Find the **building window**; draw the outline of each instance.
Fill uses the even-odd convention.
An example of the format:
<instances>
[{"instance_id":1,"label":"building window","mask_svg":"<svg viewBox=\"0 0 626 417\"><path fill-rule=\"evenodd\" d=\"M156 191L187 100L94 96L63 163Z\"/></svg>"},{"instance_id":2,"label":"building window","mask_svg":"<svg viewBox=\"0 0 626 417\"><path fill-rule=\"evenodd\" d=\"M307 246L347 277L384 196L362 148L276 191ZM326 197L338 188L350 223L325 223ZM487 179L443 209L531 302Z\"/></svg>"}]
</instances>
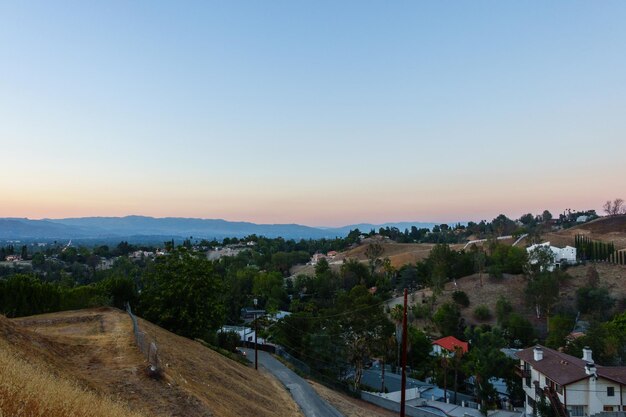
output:
<instances>
[{"instance_id":1,"label":"building window","mask_svg":"<svg viewBox=\"0 0 626 417\"><path fill-rule=\"evenodd\" d=\"M524 371L525 376L526 375L525 379L525 383L527 387L531 387L531 368L529 364L525 362L524 363L523 367Z\"/></svg>"},{"instance_id":2,"label":"building window","mask_svg":"<svg viewBox=\"0 0 626 417\"><path fill-rule=\"evenodd\" d=\"M584 414L584 406L580 405L576 406L571 406L570 415L573 416L583 416Z\"/></svg>"},{"instance_id":3,"label":"building window","mask_svg":"<svg viewBox=\"0 0 626 417\"><path fill-rule=\"evenodd\" d=\"M607 387L607 396L612 397L615 395L614 387Z\"/></svg>"},{"instance_id":4,"label":"building window","mask_svg":"<svg viewBox=\"0 0 626 417\"><path fill-rule=\"evenodd\" d=\"M606 412L613 412L613 406L603 406L603 411Z\"/></svg>"}]
</instances>

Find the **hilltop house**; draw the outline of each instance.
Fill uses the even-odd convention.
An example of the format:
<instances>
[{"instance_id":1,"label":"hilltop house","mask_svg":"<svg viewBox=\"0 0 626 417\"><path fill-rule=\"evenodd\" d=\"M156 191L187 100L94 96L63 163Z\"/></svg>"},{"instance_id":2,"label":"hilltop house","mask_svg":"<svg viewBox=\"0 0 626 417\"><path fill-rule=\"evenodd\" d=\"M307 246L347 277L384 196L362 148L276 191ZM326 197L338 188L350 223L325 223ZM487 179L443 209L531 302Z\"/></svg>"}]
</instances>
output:
<instances>
[{"instance_id":1,"label":"hilltop house","mask_svg":"<svg viewBox=\"0 0 626 417\"><path fill-rule=\"evenodd\" d=\"M529 263L533 264L538 262L536 256L532 256L539 250L548 249L551 251L553 258L553 263L546 268L551 271L563 264L575 264L577 261L577 253L575 247L567 246L564 248L555 247L550 245L550 242L543 242L545 243L531 245L527 249L529 257Z\"/></svg>"},{"instance_id":2,"label":"hilltop house","mask_svg":"<svg viewBox=\"0 0 626 417\"><path fill-rule=\"evenodd\" d=\"M551 349L538 345L533 348L524 349L516 354L520 361L520 372L525 393L525 415L537 415L537 403L544 400L555 412L558 417L601 416L614 416L605 413L626 411L626 367L608 367L595 365L592 356L592 351L587 348L583 349L583 357L579 358Z\"/></svg>"},{"instance_id":3,"label":"hilltop house","mask_svg":"<svg viewBox=\"0 0 626 417\"><path fill-rule=\"evenodd\" d=\"M312 257L310 263L311 265L315 265L322 259L326 259L327 257L327 256L321 253L315 253Z\"/></svg>"},{"instance_id":4,"label":"hilltop house","mask_svg":"<svg viewBox=\"0 0 626 417\"><path fill-rule=\"evenodd\" d=\"M468 353L469 346L468 342L461 341L453 336L448 336L443 338L438 339L432 342L432 355L438 355L453 356L457 348L461 350L462 354Z\"/></svg>"}]
</instances>

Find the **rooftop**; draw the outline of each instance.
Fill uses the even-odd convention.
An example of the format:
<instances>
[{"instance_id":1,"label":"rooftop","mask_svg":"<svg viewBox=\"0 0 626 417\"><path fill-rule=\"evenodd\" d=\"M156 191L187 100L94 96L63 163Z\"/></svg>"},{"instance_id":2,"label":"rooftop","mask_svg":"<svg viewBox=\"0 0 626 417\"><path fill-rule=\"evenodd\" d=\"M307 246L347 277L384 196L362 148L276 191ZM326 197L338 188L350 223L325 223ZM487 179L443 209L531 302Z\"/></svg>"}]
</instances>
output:
<instances>
[{"instance_id":1,"label":"rooftop","mask_svg":"<svg viewBox=\"0 0 626 417\"><path fill-rule=\"evenodd\" d=\"M543 358L539 361L535 361L533 351L534 347L527 348L517 353L517 357L528 363L535 369L548 377L560 385L566 385L589 377L585 371L585 366L587 362L580 358L575 357L543 346L537 345L543 352ZM622 384L626 384L626 367L609 367L596 365L596 372L599 377L605 378Z\"/></svg>"},{"instance_id":2,"label":"rooftop","mask_svg":"<svg viewBox=\"0 0 626 417\"><path fill-rule=\"evenodd\" d=\"M452 352L457 347L461 348L463 353L467 353L470 345L466 342L461 341L453 336L448 336L443 338L438 339L432 342L433 345L438 345L447 350Z\"/></svg>"}]
</instances>

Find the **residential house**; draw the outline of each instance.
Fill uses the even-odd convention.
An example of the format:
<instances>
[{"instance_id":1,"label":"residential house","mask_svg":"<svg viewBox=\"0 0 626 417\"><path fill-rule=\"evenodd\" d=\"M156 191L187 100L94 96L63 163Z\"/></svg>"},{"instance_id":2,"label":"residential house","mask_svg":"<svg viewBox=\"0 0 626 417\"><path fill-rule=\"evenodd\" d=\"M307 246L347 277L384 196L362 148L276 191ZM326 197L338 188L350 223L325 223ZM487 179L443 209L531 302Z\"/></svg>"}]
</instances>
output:
<instances>
[{"instance_id":1,"label":"residential house","mask_svg":"<svg viewBox=\"0 0 626 417\"><path fill-rule=\"evenodd\" d=\"M575 247L567 246L564 248L555 247L550 245L550 242L543 242L545 243L531 245L527 249L529 256L529 263L533 264L538 262L536 258L537 257L532 255L538 250L548 248L551 252L553 256L553 263L546 268L550 271L553 271L554 269L559 267L563 264L575 264L577 261L577 253Z\"/></svg>"},{"instance_id":2,"label":"residential house","mask_svg":"<svg viewBox=\"0 0 626 417\"><path fill-rule=\"evenodd\" d=\"M555 412L557 417L602 416L613 416L605 413L626 411L626 367L607 367L594 364L591 350L587 348L583 349L583 357L579 358L551 349L538 345L533 348L524 349L516 354L520 361L520 372L525 393L525 415L538 415L537 406L538 401L545 401Z\"/></svg>"},{"instance_id":3,"label":"residential house","mask_svg":"<svg viewBox=\"0 0 626 417\"><path fill-rule=\"evenodd\" d=\"M432 342L432 355L453 356L457 348L461 350L462 354L468 353L469 347L469 343L461 341L453 336L449 336L442 338L438 339Z\"/></svg>"},{"instance_id":4,"label":"residential house","mask_svg":"<svg viewBox=\"0 0 626 417\"><path fill-rule=\"evenodd\" d=\"M266 315L266 310L262 309L256 309L247 307L240 309L240 316L242 320L246 323L249 323L253 321L257 318L258 318L262 317Z\"/></svg>"},{"instance_id":5,"label":"residential house","mask_svg":"<svg viewBox=\"0 0 626 417\"><path fill-rule=\"evenodd\" d=\"M238 335L241 342L246 342L250 343L254 342L255 338L255 330L252 328L244 326L234 326L224 325L220 330L220 332L230 332L235 333ZM257 344L265 344L266 340L261 337L257 337Z\"/></svg>"},{"instance_id":6,"label":"residential house","mask_svg":"<svg viewBox=\"0 0 626 417\"><path fill-rule=\"evenodd\" d=\"M321 259L326 259L327 257L327 256L321 253L315 253L312 257L310 262L312 265L316 265Z\"/></svg>"}]
</instances>

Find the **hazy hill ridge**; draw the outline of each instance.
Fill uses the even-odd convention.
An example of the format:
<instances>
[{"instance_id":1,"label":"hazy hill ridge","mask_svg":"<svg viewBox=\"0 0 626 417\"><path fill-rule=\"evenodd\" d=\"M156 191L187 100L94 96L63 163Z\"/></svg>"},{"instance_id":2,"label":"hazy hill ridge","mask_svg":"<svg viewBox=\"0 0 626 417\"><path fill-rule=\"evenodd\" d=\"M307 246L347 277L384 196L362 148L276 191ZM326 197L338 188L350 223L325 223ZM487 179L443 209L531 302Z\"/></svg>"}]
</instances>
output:
<instances>
[{"instance_id":1,"label":"hazy hill ridge","mask_svg":"<svg viewBox=\"0 0 626 417\"><path fill-rule=\"evenodd\" d=\"M181 218L175 217L156 218L144 216L127 216L123 217L93 217L35 220L16 218L0 218L0 239L86 239L144 237L153 236L178 238L193 236L194 238L219 239L227 237L242 237L253 234L269 237L282 237L288 239L314 239L342 237L355 228L365 232L382 227L397 227L401 230L415 226L419 228L432 228L436 223L416 222L386 223L381 225L367 224L350 225L332 228L313 227L296 224L259 224L248 222L234 222L218 219Z\"/></svg>"}]
</instances>

